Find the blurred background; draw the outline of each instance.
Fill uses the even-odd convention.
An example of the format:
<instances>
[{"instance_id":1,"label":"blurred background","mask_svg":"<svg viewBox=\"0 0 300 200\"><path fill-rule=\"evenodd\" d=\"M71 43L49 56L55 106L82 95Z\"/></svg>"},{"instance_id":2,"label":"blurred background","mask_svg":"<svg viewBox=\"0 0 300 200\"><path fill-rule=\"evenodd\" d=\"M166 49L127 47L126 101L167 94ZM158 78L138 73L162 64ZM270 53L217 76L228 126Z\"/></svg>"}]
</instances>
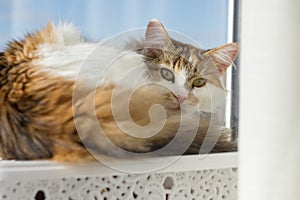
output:
<instances>
[{"instance_id":1,"label":"blurred background","mask_svg":"<svg viewBox=\"0 0 300 200\"><path fill-rule=\"evenodd\" d=\"M2 51L7 41L13 38L20 38L27 32L31 32L44 26L51 21L55 22L64 21L72 22L81 29L83 34L91 39L98 40L125 31L135 28L140 28L145 27L150 19L155 18L159 19L166 27L183 33L191 37L195 40L202 46L206 48L211 48L226 43L228 36L227 32L228 28L228 0L190 0L186 1L178 0L142 0L116 0L112 1L106 0L44 0L40 1L32 0L0 0L0 47Z\"/></svg>"}]
</instances>

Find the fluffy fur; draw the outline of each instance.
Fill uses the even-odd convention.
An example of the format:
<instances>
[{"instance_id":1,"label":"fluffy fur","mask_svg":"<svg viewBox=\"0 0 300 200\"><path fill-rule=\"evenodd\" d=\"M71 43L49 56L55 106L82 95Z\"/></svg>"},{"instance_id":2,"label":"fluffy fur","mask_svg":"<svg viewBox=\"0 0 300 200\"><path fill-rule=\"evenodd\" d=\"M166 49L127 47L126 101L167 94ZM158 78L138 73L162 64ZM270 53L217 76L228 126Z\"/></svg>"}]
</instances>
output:
<instances>
[{"instance_id":1,"label":"fluffy fur","mask_svg":"<svg viewBox=\"0 0 300 200\"><path fill-rule=\"evenodd\" d=\"M167 120L162 130L155 136L148 138L138 138L129 136L120 129L114 118L111 103L115 84L124 73L136 66L142 66L146 69L139 72L138 76L150 75L155 78L156 70L150 67L166 65L178 71L178 76L190 76L186 73L201 73L188 68L190 63L198 64L194 57L206 58L204 54L209 54L217 65L220 73L224 72L236 55L236 47L231 56L226 49L209 51L201 50L188 45L190 51L181 53L188 53L187 58L179 60L174 66L170 65L175 55L164 53L158 54L166 57L159 57L155 49L149 42L158 40L160 45L170 47L170 41L175 46L171 46L176 53L183 44L168 37L167 42L161 43L166 37L159 38L147 31L143 49L136 52L128 52L114 47L86 41L81 37L80 33L74 26L67 24L54 25L50 23L47 27L33 34L29 34L21 41L15 40L9 43L7 48L0 56L0 156L4 159L15 159L22 160L35 159L74 160L88 160L92 158L83 144L96 154L104 154L119 156L114 149L108 148L104 140L100 139L95 131L100 123L108 139L123 149L135 152L147 152L157 150L170 142L174 138L181 119L180 103L173 93L158 85L145 86L133 93L129 106L130 115L134 122L140 126L144 126L150 123L148 111L152 105L159 104L165 107ZM211 115L201 118L197 134L187 153L197 153L203 141L210 123ZM213 151L215 152L236 150L236 144L230 141L231 131L221 128L222 133ZM91 67L82 71L82 65L96 48L102 53L93 61ZM78 94L74 100L73 91L76 78L79 72L83 73L87 79L81 81L82 87L79 88ZM114 63L102 81L98 82L98 75L110 62L119 55L123 56ZM118 97L120 105L127 104L122 99L122 95L132 93L132 88L124 84ZM202 94L196 92L189 96L187 102L198 105ZM149 23L148 30L155 25L167 36L167 33L160 23L154 20ZM222 88L218 79L211 79L210 84L217 88ZM96 112L91 112L90 98L94 98L93 105ZM189 134L189 125L188 121L183 129ZM167 155L176 153L176 148L166 153ZM177 145L184 143L185 138L181 137ZM84 134L78 135L77 129L84 130ZM203 108L203 111L212 110L212 107ZM97 118L97 124L92 119L94 114ZM91 92L96 82L96 92ZM185 84L187 80L183 80L180 84ZM123 123L129 123L124 118ZM185 95L189 94L185 91Z\"/></svg>"}]
</instances>

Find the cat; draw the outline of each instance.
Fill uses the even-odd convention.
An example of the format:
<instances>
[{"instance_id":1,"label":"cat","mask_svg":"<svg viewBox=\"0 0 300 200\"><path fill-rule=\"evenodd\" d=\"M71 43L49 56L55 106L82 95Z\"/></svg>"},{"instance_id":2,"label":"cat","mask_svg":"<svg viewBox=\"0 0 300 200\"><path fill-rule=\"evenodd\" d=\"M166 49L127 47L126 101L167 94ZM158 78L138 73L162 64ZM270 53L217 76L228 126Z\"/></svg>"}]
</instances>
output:
<instances>
[{"instance_id":1,"label":"cat","mask_svg":"<svg viewBox=\"0 0 300 200\"><path fill-rule=\"evenodd\" d=\"M61 24L56 26L51 23L45 28L35 33L26 35L24 39L11 41L0 55L0 158L5 159L27 160L38 159L47 159L69 161L93 160L97 155L122 156L129 155L125 151L137 153L159 152L153 155L172 155L182 153L198 153L211 124L214 114L219 112L219 103L212 101L209 89L224 94L224 89L221 77L232 63L238 54L238 45L234 43L227 44L210 50L204 50L175 40L170 37L162 24L158 20L154 19L148 23L144 39L140 41L130 41L121 48L100 43L91 42L83 38L77 28L70 24ZM121 126L131 127L132 120L138 127L144 127L152 123L149 112L154 104L162 105L165 109L166 121L155 136L144 138L143 133L137 129L130 132L135 136L127 135ZM217 123L215 131L220 131L216 140L214 134L208 137L207 141L213 145L212 152L232 151L236 150L236 142L230 140L233 131L223 127L221 123ZM136 66L142 66L135 78L139 81L128 81L123 84L116 84L121 77ZM112 65L102 80L97 82L101 70L117 57L119 57ZM82 65L86 64L88 58L94 51L98 52L87 68L82 70ZM134 85L146 80L152 82L133 91ZM182 120L186 121L182 127L183 133L178 138L176 134L181 125ZM165 146L172 143L173 138L177 138L167 151L159 151ZM131 121L125 113L123 108L128 108ZM129 102L124 101L124 97L132 94ZM98 133L99 125L106 137ZM193 127L192 121L197 122L197 127ZM155 116L159 118L162 114L158 112ZM121 152L117 147L126 150ZM82 79L77 79L81 75Z\"/></svg>"}]
</instances>

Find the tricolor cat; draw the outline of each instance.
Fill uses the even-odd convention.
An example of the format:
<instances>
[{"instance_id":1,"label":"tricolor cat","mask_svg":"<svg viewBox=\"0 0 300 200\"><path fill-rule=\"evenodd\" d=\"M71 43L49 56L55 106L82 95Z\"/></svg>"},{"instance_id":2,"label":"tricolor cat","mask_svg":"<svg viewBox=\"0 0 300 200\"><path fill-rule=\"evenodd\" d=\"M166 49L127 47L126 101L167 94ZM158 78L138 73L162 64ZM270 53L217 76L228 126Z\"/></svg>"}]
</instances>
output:
<instances>
[{"instance_id":1,"label":"tricolor cat","mask_svg":"<svg viewBox=\"0 0 300 200\"><path fill-rule=\"evenodd\" d=\"M124 156L126 151L140 154L152 152L159 152L153 155L171 155L181 153L198 153L204 140L209 143L213 144L212 152L232 151L236 149L236 143L230 140L232 130L224 128L222 122L214 123L212 116L220 114L225 92L221 78L238 54L238 45L234 43L227 44L210 50L205 50L172 39L159 21L153 19L148 23L145 33L145 38L140 41L127 41L123 48L98 42L86 41L81 35L77 28L70 24L61 24L56 26L51 23L45 28L33 34L26 35L23 40L12 40L0 55L0 158L5 159L27 160L36 159L47 159L71 161L94 159L94 155ZM163 106L166 119L162 128L150 137L145 137L145 133L131 128L131 123L135 123L137 127L147 127L151 122L151 115L148 111L156 104ZM136 66L140 66L131 81L119 85L119 81L127 72L136 70ZM176 136L177 131L180 127L184 134L180 136L169 150L164 152L159 150L170 143ZM89 62L90 55L95 51L99 52L92 62L98 64L89 67L82 71L82 66ZM110 66L99 82L99 71L104 71L111 62ZM124 115L123 105L128 107L130 115ZM220 133L216 134L217 138L212 134L206 135L210 129ZM195 131L194 136L189 143L186 138ZM191 127L191 121L197 121L197 127ZM85 81L77 80L80 73ZM123 99L130 94L129 103ZM99 129L106 137L99 137ZM137 89L133 87L137 84L143 85ZM114 93L115 88L119 88L119 93ZM122 149L122 153L118 152L118 148ZM75 95L73 89L78 91Z\"/></svg>"}]
</instances>

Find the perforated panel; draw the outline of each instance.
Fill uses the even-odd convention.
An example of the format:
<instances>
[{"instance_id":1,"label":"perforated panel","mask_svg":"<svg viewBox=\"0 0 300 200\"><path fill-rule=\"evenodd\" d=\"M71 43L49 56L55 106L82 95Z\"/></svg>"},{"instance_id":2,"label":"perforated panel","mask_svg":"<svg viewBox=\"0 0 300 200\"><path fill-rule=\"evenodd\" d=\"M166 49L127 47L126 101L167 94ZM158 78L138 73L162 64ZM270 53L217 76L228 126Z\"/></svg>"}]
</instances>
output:
<instances>
[{"instance_id":1,"label":"perforated panel","mask_svg":"<svg viewBox=\"0 0 300 200\"><path fill-rule=\"evenodd\" d=\"M208 200L232 200L237 199L237 173L236 168L228 168L226 169L215 169L194 171L182 172L173 172L142 174L133 174L109 176L77 177L53 179L40 179L28 181L20 180L6 181L2 181L0 190L1 194L1 199L24 200L58 199L79 200L83 199L86 200L118 200L128 199L137 200L156 200L160 199L165 200L199 199Z\"/></svg>"}]
</instances>

